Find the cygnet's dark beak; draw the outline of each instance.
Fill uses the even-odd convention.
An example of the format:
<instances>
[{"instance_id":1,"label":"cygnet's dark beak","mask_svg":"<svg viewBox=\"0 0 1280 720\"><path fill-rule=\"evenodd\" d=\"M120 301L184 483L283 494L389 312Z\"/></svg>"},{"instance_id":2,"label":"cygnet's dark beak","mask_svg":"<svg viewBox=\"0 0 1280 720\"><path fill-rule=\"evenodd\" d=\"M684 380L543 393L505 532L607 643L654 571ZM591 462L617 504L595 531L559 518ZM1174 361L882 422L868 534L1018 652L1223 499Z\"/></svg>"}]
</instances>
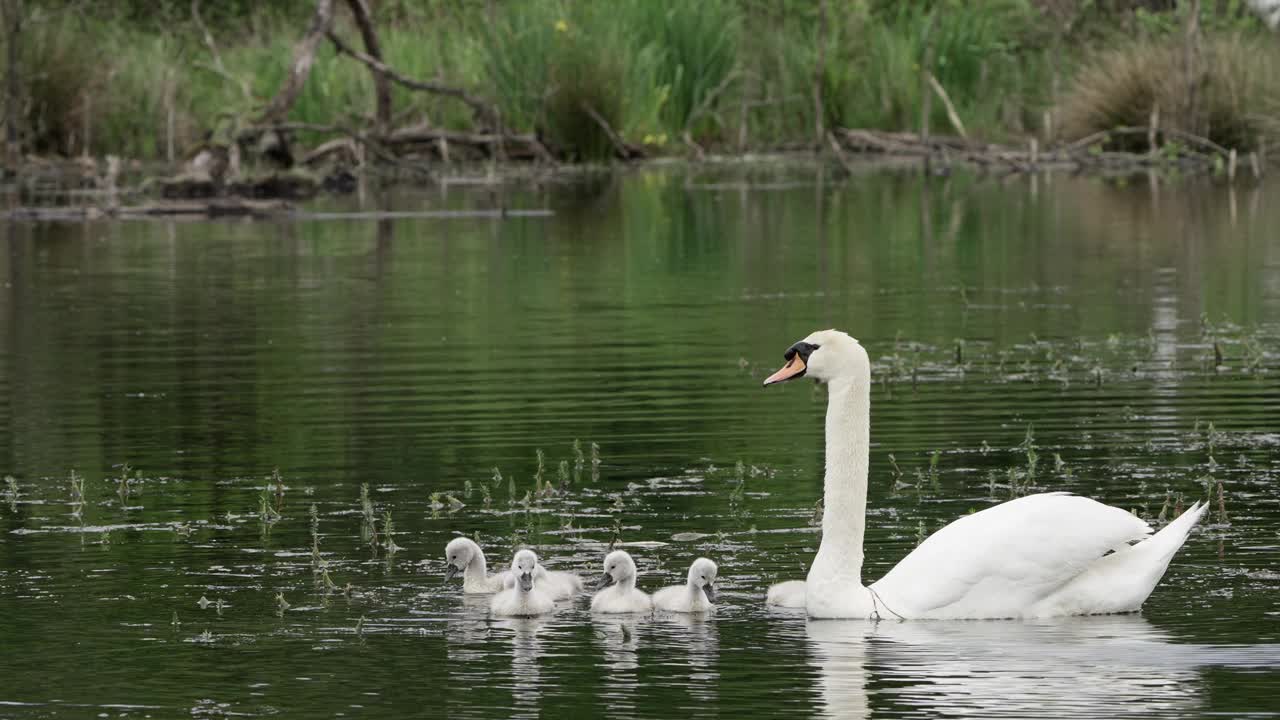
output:
<instances>
[{"instance_id":1,"label":"cygnet's dark beak","mask_svg":"<svg viewBox=\"0 0 1280 720\"><path fill-rule=\"evenodd\" d=\"M713 584L707 582L702 588L707 598L708 602L713 603L715 602L717 596L717 592Z\"/></svg>"},{"instance_id":2,"label":"cygnet's dark beak","mask_svg":"<svg viewBox=\"0 0 1280 720\"><path fill-rule=\"evenodd\" d=\"M596 589L599 590L606 588L614 584L614 578L607 572L601 575L596 584Z\"/></svg>"},{"instance_id":3,"label":"cygnet's dark beak","mask_svg":"<svg viewBox=\"0 0 1280 720\"><path fill-rule=\"evenodd\" d=\"M446 583L451 580L458 575L461 571L451 562L447 564L447 569L445 575L445 581Z\"/></svg>"},{"instance_id":4,"label":"cygnet's dark beak","mask_svg":"<svg viewBox=\"0 0 1280 720\"><path fill-rule=\"evenodd\" d=\"M531 572L521 573L519 577L519 583L522 590L527 592L533 589L533 577Z\"/></svg>"}]
</instances>

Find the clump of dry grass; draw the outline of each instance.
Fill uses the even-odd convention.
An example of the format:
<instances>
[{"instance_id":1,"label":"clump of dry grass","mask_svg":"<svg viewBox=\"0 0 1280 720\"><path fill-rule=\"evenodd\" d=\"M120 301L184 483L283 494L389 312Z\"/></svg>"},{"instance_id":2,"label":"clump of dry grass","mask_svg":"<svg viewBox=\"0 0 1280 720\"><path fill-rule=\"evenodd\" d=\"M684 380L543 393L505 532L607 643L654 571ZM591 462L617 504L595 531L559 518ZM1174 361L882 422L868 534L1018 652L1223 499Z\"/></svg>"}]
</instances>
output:
<instances>
[{"instance_id":1,"label":"clump of dry grass","mask_svg":"<svg viewBox=\"0 0 1280 720\"><path fill-rule=\"evenodd\" d=\"M1103 52L1081 70L1058 106L1059 138L1069 141L1121 126L1149 126L1154 109L1158 108L1158 126L1199 135L1227 148L1248 151L1280 140L1280 128L1273 116L1280 103L1280 88L1272 81L1280 67L1280 52L1274 44L1237 35L1207 38L1203 41L1196 70L1188 74L1186 48L1181 38L1142 41ZM1146 150L1146 138L1139 136L1115 137L1113 145L1119 149Z\"/></svg>"}]
</instances>

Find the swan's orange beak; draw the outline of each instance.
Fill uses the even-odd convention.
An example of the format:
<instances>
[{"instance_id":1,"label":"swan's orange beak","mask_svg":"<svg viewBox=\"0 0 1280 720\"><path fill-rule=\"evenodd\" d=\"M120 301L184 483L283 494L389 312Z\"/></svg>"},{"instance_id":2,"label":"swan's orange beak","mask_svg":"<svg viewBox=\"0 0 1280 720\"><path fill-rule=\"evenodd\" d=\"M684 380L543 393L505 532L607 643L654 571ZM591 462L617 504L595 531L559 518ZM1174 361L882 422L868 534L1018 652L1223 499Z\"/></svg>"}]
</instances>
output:
<instances>
[{"instance_id":1,"label":"swan's orange beak","mask_svg":"<svg viewBox=\"0 0 1280 720\"><path fill-rule=\"evenodd\" d=\"M806 367L805 362L799 353L795 353L792 357L783 367L764 380L763 385L766 386L787 381L801 376L805 373Z\"/></svg>"}]
</instances>

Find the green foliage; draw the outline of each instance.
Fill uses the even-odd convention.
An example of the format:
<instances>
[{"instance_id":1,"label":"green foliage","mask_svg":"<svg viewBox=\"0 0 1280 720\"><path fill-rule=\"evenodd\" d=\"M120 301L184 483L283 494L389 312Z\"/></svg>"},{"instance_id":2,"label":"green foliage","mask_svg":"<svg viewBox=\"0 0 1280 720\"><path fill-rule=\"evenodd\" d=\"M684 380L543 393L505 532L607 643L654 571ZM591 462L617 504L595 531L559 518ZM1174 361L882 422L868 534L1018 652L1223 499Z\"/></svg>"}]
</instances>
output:
<instances>
[{"instance_id":1,"label":"green foliage","mask_svg":"<svg viewBox=\"0 0 1280 720\"><path fill-rule=\"evenodd\" d=\"M933 92L922 85L921 68L930 52L933 58L929 68L949 95L963 121L972 126L998 125L1005 102L1021 103L1027 75L1036 72L1035 63L1028 62L1028 52L1021 43L1036 16L1024 0L996 0L988 3L938 2L930 9L904 2L888 14L874 17L872 23L860 31L866 41L853 57L840 57L828 73L828 125L890 129L918 129L924 92ZM949 127L943 104L934 97L929 124L935 129Z\"/></svg>"},{"instance_id":2,"label":"green foliage","mask_svg":"<svg viewBox=\"0 0 1280 720\"><path fill-rule=\"evenodd\" d=\"M696 3L677 0L630 0L622 9L623 24L628 28L633 56L651 64L650 80L660 88L662 122L669 132L682 132L693 122L703 118L731 79L737 60L741 19L738 5L730 0L700 0Z\"/></svg>"},{"instance_id":3,"label":"green foliage","mask_svg":"<svg viewBox=\"0 0 1280 720\"><path fill-rule=\"evenodd\" d=\"M506 125L522 130L543 132L550 143L583 159L602 159L609 156L611 145L607 133L593 114L614 128L621 125L626 74L613 37L599 34L609 29L596 26L602 10L592 5L544 2L524 2L513 5L486 37L486 67Z\"/></svg>"},{"instance_id":4,"label":"green foliage","mask_svg":"<svg viewBox=\"0 0 1280 720\"><path fill-rule=\"evenodd\" d=\"M440 80L494 101L507 128L536 134L569 159L600 160L615 153L605 125L626 140L659 148L688 129L701 143L743 142L749 148L812 141L815 81L822 83L824 125L918 131L925 94L921 65L926 61L971 134L990 136L1021 133L1035 127L1051 93L1048 69L1079 76L1059 112L1068 137L1117 124L1144 124L1157 95L1164 114L1171 106L1171 78L1188 5L1157 13L1145 2L1045 4L1026 0L892 2L888 0L828 0L821 31L817 4L806 0L511 0L499 3L389 0L375 4L386 62L409 77ZM185 0L144 3L132 0L67 13L68 0L31 2L22 36L24 139L28 148L42 154L112 153L141 158L164 157L170 139L182 155L211 134L220 140L257 113L278 90L299 35L314 6L309 0L264 4L237 0L199 5L220 53L216 60ZM1241 0L1200 3L1209 69L1202 114L1170 121L1240 148L1254 145L1278 107L1261 81L1272 68L1271 52L1262 46L1261 24ZM317 125L366 126L374 104L374 85L368 69L323 44L289 119ZM396 121L463 130L485 130L462 102L392 85ZM952 132L943 102L931 96L930 128L939 134ZM344 3L335 4L336 30L358 46ZM1096 40L1108 37L1124 41L1084 63ZM1256 49L1265 61L1250 61Z\"/></svg>"}]
</instances>

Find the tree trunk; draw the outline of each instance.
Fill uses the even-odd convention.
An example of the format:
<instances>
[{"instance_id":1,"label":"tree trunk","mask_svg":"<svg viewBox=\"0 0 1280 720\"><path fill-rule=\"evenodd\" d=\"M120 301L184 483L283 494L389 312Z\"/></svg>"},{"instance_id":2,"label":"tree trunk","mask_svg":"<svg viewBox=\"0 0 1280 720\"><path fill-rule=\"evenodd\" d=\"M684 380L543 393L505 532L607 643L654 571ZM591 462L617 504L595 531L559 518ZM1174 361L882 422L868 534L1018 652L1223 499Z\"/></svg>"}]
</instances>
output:
<instances>
[{"instance_id":1,"label":"tree trunk","mask_svg":"<svg viewBox=\"0 0 1280 720\"><path fill-rule=\"evenodd\" d=\"M383 63L383 56L366 0L346 0L361 35L366 52L373 59ZM376 96L376 134L380 136L385 135L390 129L392 110L392 99L390 82L386 75L371 67L370 71L374 80Z\"/></svg>"},{"instance_id":2,"label":"tree trunk","mask_svg":"<svg viewBox=\"0 0 1280 720\"><path fill-rule=\"evenodd\" d=\"M307 33L295 46L289 74L280 90L271 101L258 120L259 124L271 124L283 121L295 102L311 70L318 44L332 25L333 13L332 0L317 0L316 10Z\"/></svg>"},{"instance_id":3,"label":"tree trunk","mask_svg":"<svg viewBox=\"0 0 1280 720\"><path fill-rule=\"evenodd\" d=\"M815 143L818 148L822 148L822 141L825 135L824 82L827 18L826 0L819 0L818 7L817 34L818 54L816 63L814 93L815 127Z\"/></svg>"},{"instance_id":4,"label":"tree trunk","mask_svg":"<svg viewBox=\"0 0 1280 720\"><path fill-rule=\"evenodd\" d=\"M6 165L14 171L18 167L21 152L19 130L21 119L21 90L19 74L20 51L19 42L22 30L22 0L7 0L4 6L8 37L6 44L7 55L6 128Z\"/></svg>"}]
</instances>

